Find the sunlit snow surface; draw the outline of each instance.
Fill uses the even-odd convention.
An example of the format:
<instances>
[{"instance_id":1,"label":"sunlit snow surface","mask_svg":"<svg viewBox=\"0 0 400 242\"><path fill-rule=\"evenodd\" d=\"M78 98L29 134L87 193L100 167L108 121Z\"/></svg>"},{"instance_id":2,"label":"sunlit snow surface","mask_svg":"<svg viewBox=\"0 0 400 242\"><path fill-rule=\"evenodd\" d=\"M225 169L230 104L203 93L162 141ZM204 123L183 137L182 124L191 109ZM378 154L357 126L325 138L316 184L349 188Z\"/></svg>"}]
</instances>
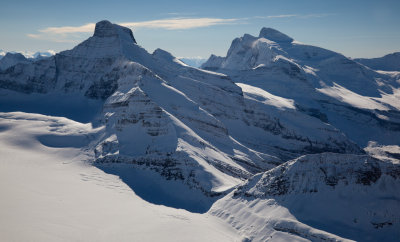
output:
<instances>
[{"instance_id":1,"label":"sunlit snow surface","mask_svg":"<svg viewBox=\"0 0 400 242\"><path fill-rule=\"evenodd\" d=\"M257 175L233 192L214 204L208 213L200 214L155 204L142 199L132 190L133 186L143 197L143 189L149 189L145 195L156 197L167 190L182 189L178 184L161 179L159 174L148 171L130 170L134 176L138 175L143 183L129 186L118 176L108 174L92 165L93 157L92 150L88 148L105 127L93 128L90 123L80 123L66 118L18 112L0 113L0 192L3 196L0 200L0 241L237 241L249 239L256 241L270 240L275 241L334 240L338 241L345 239L315 228L344 232L346 225L350 230L354 220L364 224L365 216L378 217L371 221L393 221L397 227L396 214L400 207L390 205L396 198L386 197L398 184L388 177L371 187L371 191L367 190L359 185L346 187L347 182L339 183L340 189L333 190L319 181L318 167L312 164L325 164L329 168L332 161L341 163L336 168L337 174L343 174L339 169L348 172L347 164L363 164L356 160L365 158L355 155L317 155L299 159L311 163L307 166L294 159L284 165L293 179L292 194L271 198L263 194L271 189L270 184L256 185L262 182L270 182L266 177L279 171L279 167L263 174ZM293 194L314 186L318 187L319 193ZM362 216L349 219L346 213L349 205L353 206L350 216ZM339 224L331 223L323 224L332 219L338 219ZM387 238L394 238L390 227L381 229L391 231ZM396 147L387 147L388 151L396 152ZM374 198L367 194L372 192L379 195ZM308 179L299 183L298 176ZM243 191L247 191L251 196L242 196ZM387 214L385 205L393 209ZM365 225L361 224L359 238ZM369 212L371 208L379 212L376 216L374 211ZM112 170L119 166L109 166ZM346 175L344 179L353 179ZM301 184L304 188L299 187L295 184ZM150 181L155 184L145 184ZM382 204L376 207L376 203ZM364 206L359 208L357 204Z\"/></svg>"},{"instance_id":2,"label":"sunlit snow surface","mask_svg":"<svg viewBox=\"0 0 400 242\"><path fill-rule=\"evenodd\" d=\"M274 96L292 100L298 111L308 114L330 124L345 133L347 137L362 147L366 147L369 141L374 141L382 145L399 145L400 83L400 75L396 68L389 68L372 69L339 53L318 47L300 43L274 29L263 28L258 37L246 34L241 37L234 39L225 57L220 57L213 55L203 64L202 68L228 74L234 82L260 89ZM381 65L389 64L393 67L399 66L399 53L388 55Z\"/></svg>"},{"instance_id":3,"label":"sunlit snow surface","mask_svg":"<svg viewBox=\"0 0 400 242\"><path fill-rule=\"evenodd\" d=\"M89 164L93 157L91 151L85 150L85 146L90 143L91 137L102 128L93 129L90 124L79 123L65 118L54 117L18 112L20 113L0 113L0 241L233 241L240 238L232 228L211 215L190 213L185 210L151 204L141 199L117 176L108 174Z\"/></svg>"}]
</instances>

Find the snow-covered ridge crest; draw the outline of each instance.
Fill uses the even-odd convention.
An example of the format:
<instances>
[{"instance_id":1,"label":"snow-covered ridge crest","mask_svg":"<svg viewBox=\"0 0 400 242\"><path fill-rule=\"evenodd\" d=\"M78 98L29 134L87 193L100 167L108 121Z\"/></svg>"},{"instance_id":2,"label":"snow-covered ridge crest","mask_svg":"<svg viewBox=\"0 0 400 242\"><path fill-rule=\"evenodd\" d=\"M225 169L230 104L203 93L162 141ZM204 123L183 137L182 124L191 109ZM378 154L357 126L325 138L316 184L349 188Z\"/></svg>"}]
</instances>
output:
<instances>
[{"instance_id":1,"label":"snow-covered ridge crest","mask_svg":"<svg viewBox=\"0 0 400 242\"><path fill-rule=\"evenodd\" d=\"M323 153L324 154L306 155L285 163L269 171L254 176L226 197L216 202L211 209L211 213L229 222L243 234L258 241L264 241L268 233L274 237L282 236L281 232L285 232L293 236L314 240L343 240L347 238L359 241L396 241L399 235L400 227L400 208L398 191L400 187L400 166L389 162L385 162L363 155L351 155L345 154ZM336 237L332 233L343 238Z\"/></svg>"},{"instance_id":2,"label":"snow-covered ridge crest","mask_svg":"<svg viewBox=\"0 0 400 242\"><path fill-rule=\"evenodd\" d=\"M388 54L382 57L376 58L359 58L353 59L356 61L375 70L388 71L396 72L400 71L400 52L393 52L395 53Z\"/></svg>"},{"instance_id":3,"label":"snow-covered ridge crest","mask_svg":"<svg viewBox=\"0 0 400 242\"><path fill-rule=\"evenodd\" d=\"M241 83L260 88L275 96L293 100L298 111L310 115L330 124L344 132L348 137L363 147L371 140L387 145L398 145L400 141L399 102L400 83L397 72L385 72L373 70L339 53L318 47L297 42L290 37L276 30L269 28L263 28L258 37L247 34L233 40L225 58L213 55L203 64L202 68L226 74L232 78L236 83ZM396 60L396 54L387 56ZM397 65L395 60L393 65Z\"/></svg>"},{"instance_id":4,"label":"snow-covered ridge crest","mask_svg":"<svg viewBox=\"0 0 400 242\"><path fill-rule=\"evenodd\" d=\"M352 155L328 153L321 153L323 154L306 155L291 161L289 161L263 174L257 175L237 190L236 195L254 196L259 198L273 196L283 196L293 194L298 194L324 192L331 189L335 189L336 186L340 187L353 185L360 186L371 186L375 184L380 180L393 179L400 186L400 166L388 162L384 162L366 155ZM386 181L390 183L385 186L384 192L390 192L393 188L391 182Z\"/></svg>"}]
</instances>

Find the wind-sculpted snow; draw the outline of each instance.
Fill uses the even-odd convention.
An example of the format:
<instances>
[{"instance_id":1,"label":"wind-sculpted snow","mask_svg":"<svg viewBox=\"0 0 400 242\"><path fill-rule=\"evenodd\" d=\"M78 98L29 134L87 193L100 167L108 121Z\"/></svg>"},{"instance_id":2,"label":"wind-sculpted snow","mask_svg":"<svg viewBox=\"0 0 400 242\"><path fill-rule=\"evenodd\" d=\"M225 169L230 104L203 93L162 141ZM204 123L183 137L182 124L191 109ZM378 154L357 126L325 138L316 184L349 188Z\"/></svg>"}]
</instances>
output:
<instances>
[{"instance_id":1,"label":"wind-sculpted snow","mask_svg":"<svg viewBox=\"0 0 400 242\"><path fill-rule=\"evenodd\" d=\"M252 226L252 233L248 233L249 236L270 231L284 231L304 238L311 239L321 235L312 230L303 228L309 226L316 228L347 238L364 241L396 241L400 234L400 198L397 192L400 188L400 165L389 162L385 162L363 155L353 155L324 153L313 155L307 155L285 163L269 171L257 175L250 179L225 198L215 204L211 210L212 213L233 223L242 223L244 227L239 229L245 234L247 226ZM259 222L247 223L241 219L250 220L254 219ZM267 223L266 227L263 221Z\"/></svg>"},{"instance_id":2,"label":"wind-sculpted snow","mask_svg":"<svg viewBox=\"0 0 400 242\"><path fill-rule=\"evenodd\" d=\"M260 88L273 95L292 100L298 111L317 118L336 127L361 146L366 146L368 142L372 140L385 145L400 144L400 126L399 117L400 111L398 103L400 103L399 92L400 88L399 75L393 72L375 71L338 53L321 48L300 43L280 32L269 28L263 28L258 38L247 34L242 37L234 39L226 57L219 57L212 55L202 68L228 74L236 83L242 83Z\"/></svg>"}]
</instances>

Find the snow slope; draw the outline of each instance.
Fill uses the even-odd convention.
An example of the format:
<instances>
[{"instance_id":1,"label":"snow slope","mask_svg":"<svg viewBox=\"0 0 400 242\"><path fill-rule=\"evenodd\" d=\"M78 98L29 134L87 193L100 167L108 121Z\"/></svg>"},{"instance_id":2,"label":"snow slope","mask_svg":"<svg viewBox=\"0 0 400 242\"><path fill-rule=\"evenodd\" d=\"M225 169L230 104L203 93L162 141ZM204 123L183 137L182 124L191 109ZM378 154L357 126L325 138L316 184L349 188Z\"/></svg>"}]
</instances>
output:
<instances>
[{"instance_id":1,"label":"snow slope","mask_svg":"<svg viewBox=\"0 0 400 242\"><path fill-rule=\"evenodd\" d=\"M342 131L352 140L364 148L372 140L385 145L400 145L400 123L399 94L400 86L399 77L396 73L390 72L375 71L338 53L321 48L300 43L274 29L263 28L258 37L247 34L233 40L226 57L219 57L212 55L202 68L228 74L235 82L257 87L273 95L292 100L297 110L326 122Z\"/></svg>"},{"instance_id":2,"label":"snow slope","mask_svg":"<svg viewBox=\"0 0 400 242\"><path fill-rule=\"evenodd\" d=\"M0 191L2 195L0 202L0 241L7 241L233 241L239 238L234 229L208 214L194 214L181 209L175 209L149 203L139 197L117 176L108 174L89 164L93 157L93 152L85 148L99 130L94 128L89 124L80 123L64 118L24 113L0 113L0 184ZM148 174L153 179L157 179L157 174Z\"/></svg>"},{"instance_id":3,"label":"snow slope","mask_svg":"<svg viewBox=\"0 0 400 242\"><path fill-rule=\"evenodd\" d=\"M209 212L219 217L236 227L241 234L255 241L273 241L283 232L289 233L293 238L288 237L287 240L296 240L300 238L318 241L327 240L343 240L332 234L359 241L397 241L400 235L400 207L398 191L400 187L400 165L389 162L384 162L367 156L324 153L325 154L307 155L285 163L269 171L256 175L223 199L216 202Z\"/></svg>"},{"instance_id":4,"label":"snow slope","mask_svg":"<svg viewBox=\"0 0 400 242\"><path fill-rule=\"evenodd\" d=\"M239 240L268 241L292 240L291 241L321 240L344 241L342 237L328 233L334 232L346 238L393 241L398 237L399 211L396 192L399 188L399 167L364 156L331 154L309 155L286 163L268 172L257 175L214 204L207 214L191 213L185 210L172 208L147 202L146 195L163 200L164 193L178 192L188 195L182 187L172 181L165 181L158 173L140 170L126 165L103 165L102 170L91 165L95 155L89 145L96 142L97 135L103 131L104 127L93 128L90 123L80 123L64 118L17 112L19 113L0 113L0 137L1 149L0 190L3 196L0 202L0 240L59 241L85 241L89 240L104 241L235 241ZM119 176L110 175L116 168L126 172ZM133 187L127 177L138 179Z\"/></svg>"}]
</instances>

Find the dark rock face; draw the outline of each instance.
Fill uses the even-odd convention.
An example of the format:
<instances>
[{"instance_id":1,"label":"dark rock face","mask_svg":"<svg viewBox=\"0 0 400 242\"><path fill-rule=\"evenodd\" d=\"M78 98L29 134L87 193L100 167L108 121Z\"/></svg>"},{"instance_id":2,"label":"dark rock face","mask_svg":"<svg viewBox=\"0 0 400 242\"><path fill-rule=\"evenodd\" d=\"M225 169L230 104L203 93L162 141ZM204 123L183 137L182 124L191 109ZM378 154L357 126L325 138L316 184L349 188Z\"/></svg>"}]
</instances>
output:
<instances>
[{"instance_id":1,"label":"dark rock face","mask_svg":"<svg viewBox=\"0 0 400 242\"><path fill-rule=\"evenodd\" d=\"M101 37L106 37L117 36L119 31L122 31L128 34L131 38L134 44L135 43L136 45L136 40L135 40L132 32L131 29L114 24L106 20L104 20L97 23L96 23L94 35L92 36Z\"/></svg>"},{"instance_id":2,"label":"dark rock face","mask_svg":"<svg viewBox=\"0 0 400 242\"><path fill-rule=\"evenodd\" d=\"M400 222L399 224L400 198L398 193L400 186L400 164L382 161L365 155L352 155L328 153L313 155L307 155L285 163L264 173L256 175L234 191L232 200L226 200L229 207L225 207L228 212L217 210L221 217L230 220L235 220L234 214L243 219L254 216L254 222L264 214L266 221L260 225L264 228L269 221L274 221L273 230L289 233L313 240L318 239L314 235L310 238L309 230L295 226L295 219L302 223L333 234L358 241L397 241ZM284 207L284 211L288 211L295 218L276 223L271 217L275 215L278 207ZM254 225L249 227L250 231L254 231ZM244 213L245 208L251 211L248 213ZM229 210L232 206L235 209ZM263 204L262 208L258 204Z\"/></svg>"},{"instance_id":3,"label":"dark rock face","mask_svg":"<svg viewBox=\"0 0 400 242\"><path fill-rule=\"evenodd\" d=\"M289 43L293 41L294 40L290 37L274 29L265 27L261 29L259 36L279 43L285 43L285 42Z\"/></svg>"},{"instance_id":4,"label":"dark rock face","mask_svg":"<svg viewBox=\"0 0 400 242\"><path fill-rule=\"evenodd\" d=\"M324 154L309 155L303 156L295 160L287 162L261 175L257 175L245 185L241 187L235 192L236 196L243 195L250 197L262 197L281 196L291 194L300 194L317 192L321 190L326 190L328 186L334 189L338 186L347 186L352 185L370 186L376 183L383 175L398 179L400 176L400 166L383 162L368 156L362 155L348 155L344 154L322 153ZM251 186L248 185L256 183Z\"/></svg>"},{"instance_id":5,"label":"dark rock face","mask_svg":"<svg viewBox=\"0 0 400 242\"><path fill-rule=\"evenodd\" d=\"M368 186L372 184L377 182L377 180L381 177L382 173L382 172L378 164L376 163L366 163L365 166L360 169L355 171L356 175L356 183L361 184Z\"/></svg>"},{"instance_id":6,"label":"dark rock face","mask_svg":"<svg viewBox=\"0 0 400 242\"><path fill-rule=\"evenodd\" d=\"M296 105L296 108L300 111L305 113L313 117L317 118L323 122L328 123L329 123L329 121L327 115L320 110L315 108L311 108L303 107L299 105Z\"/></svg>"}]
</instances>

